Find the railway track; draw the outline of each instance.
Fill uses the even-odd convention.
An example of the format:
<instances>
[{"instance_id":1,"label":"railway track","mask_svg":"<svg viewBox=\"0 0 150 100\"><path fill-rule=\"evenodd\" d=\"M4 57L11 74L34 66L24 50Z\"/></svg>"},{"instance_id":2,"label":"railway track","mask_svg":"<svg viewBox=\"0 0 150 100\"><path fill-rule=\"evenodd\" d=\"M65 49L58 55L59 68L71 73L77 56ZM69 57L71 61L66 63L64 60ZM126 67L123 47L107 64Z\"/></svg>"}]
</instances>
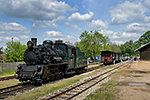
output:
<instances>
[{"instance_id":1,"label":"railway track","mask_svg":"<svg viewBox=\"0 0 150 100\"><path fill-rule=\"evenodd\" d=\"M11 79L15 79L15 76L10 76L6 77L2 77L1 76L0 81L10 80Z\"/></svg>"},{"instance_id":2,"label":"railway track","mask_svg":"<svg viewBox=\"0 0 150 100\"><path fill-rule=\"evenodd\" d=\"M112 68L112 67L120 65L120 63L117 63L113 65L108 66L110 65L106 65L102 64L98 66L89 68L85 71L88 72L95 70L99 68L102 68L102 70L109 69L107 68ZM99 62L98 64L100 64ZM94 63L93 65L95 65ZM89 64L88 66L90 66Z\"/></svg>"},{"instance_id":3,"label":"railway track","mask_svg":"<svg viewBox=\"0 0 150 100\"><path fill-rule=\"evenodd\" d=\"M20 83L20 84L8 87L0 89L0 99L3 99L8 97L6 96L12 93L16 93L15 92L19 91L30 88L35 87L35 86L30 84L29 86L29 83Z\"/></svg>"},{"instance_id":4,"label":"railway track","mask_svg":"<svg viewBox=\"0 0 150 100\"><path fill-rule=\"evenodd\" d=\"M10 96L8 95L15 95L16 92L19 92L24 90L27 89L37 87L32 84L26 83L18 83L17 85L11 86L5 88L1 88L0 91L0 99L4 99L8 97ZM6 77L0 78L0 81L4 81L7 80L16 78L13 76L8 76L10 77ZM95 68L91 68L87 71L91 71L100 67L102 66L100 66Z\"/></svg>"},{"instance_id":5,"label":"railway track","mask_svg":"<svg viewBox=\"0 0 150 100\"><path fill-rule=\"evenodd\" d=\"M69 100L74 98L83 92L97 84L111 75L116 72L120 69L130 65L131 63L131 61L128 62L122 65L120 65L116 67L115 67L103 72L100 74L96 76L86 80L80 83L73 85L68 88L66 88L62 90L61 90L58 92L54 93L42 98L42 100Z\"/></svg>"},{"instance_id":6,"label":"railway track","mask_svg":"<svg viewBox=\"0 0 150 100\"><path fill-rule=\"evenodd\" d=\"M27 83L18 83L20 84L16 85L4 88L0 89L0 99L2 99L6 98L11 94L12 95L16 93L17 92L23 91L23 90L31 88L34 88L35 86L31 84ZM87 71L85 72L87 72L100 68L107 69L105 68L110 68L115 66L117 65L104 66L106 65L99 65L101 66L94 67L87 69ZM77 88L79 85L81 84L77 85ZM107 72L103 73L104 74Z\"/></svg>"}]
</instances>

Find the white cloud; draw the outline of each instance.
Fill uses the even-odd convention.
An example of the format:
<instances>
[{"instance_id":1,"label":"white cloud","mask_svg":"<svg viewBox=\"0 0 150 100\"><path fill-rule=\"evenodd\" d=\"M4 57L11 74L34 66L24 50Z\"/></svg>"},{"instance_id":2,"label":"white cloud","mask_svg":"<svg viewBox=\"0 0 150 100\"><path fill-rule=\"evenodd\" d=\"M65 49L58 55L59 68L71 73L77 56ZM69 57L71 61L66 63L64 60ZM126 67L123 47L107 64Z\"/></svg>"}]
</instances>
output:
<instances>
[{"instance_id":1,"label":"white cloud","mask_svg":"<svg viewBox=\"0 0 150 100\"><path fill-rule=\"evenodd\" d=\"M63 35L61 32L57 31L48 31L44 33L46 37L51 37L49 38L56 37L62 37Z\"/></svg>"},{"instance_id":2,"label":"white cloud","mask_svg":"<svg viewBox=\"0 0 150 100\"><path fill-rule=\"evenodd\" d=\"M69 42L74 43L79 40L77 39L79 38L69 35L63 35L61 32L57 31L48 31L44 33L45 35L44 34L45 38L43 39L47 40L51 40L54 41L59 39L65 41L63 42L67 41L71 41Z\"/></svg>"},{"instance_id":3,"label":"white cloud","mask_svg":"<svg viewBox=\"0 0 150 100\"><path fill-rule=\"evenodd\" d=\"M125 43L122 41L113 41L114 44L119 44L120 45Z\"/></svg>"},{"instance_id":4,"label":"white cloud","mask_svg":"<svg viewBox=\"0 0 150 100\"><path fill-rule=\"evenodd\" d=\"M81 15L80 13L76 12L77 13L73 13L69 18L68 16L68 21L81 22L91 21L93 16L94 16L94 13L93 12L89 12L89 14L86 13L86 14Z\"/></svg>"},{"instance_id":5,"label":"white cloud","mask_svg":"<svg viewBox=\"0 0 150 100\"><path fill-rule=\"evenodd\" d=\"M72 25L73 28L78 30L81 31L83 29L81 28L77 25Z\"/></svg>"},{"instance_id":6,"label":"white cloud","mask_svg":"<svg viewBox=\"0 0 150 100\"><path fill-rule=\"evenodd\" d=\"M65 25L69 25L69 22L66 22Z\"/></svg>"},{"instance_id":7,"label":"white cloud","mask_svg":"<svg viewBox=\"0 0 150 100\"><path fill-rule=\"evenodd\" d=\"M12 41L12 37L4 36L0 36L0 41L2 42L6 41L4 42ZM17 37L13 37L13 41L19 41L19 38Z\"/></svg>"},{"instance_id":8,"label":"white cloud","mask_svg":"<svg viewBox=\"0 0 150 100\"><path fill-rule=\"evenodd\" d=\"M4 50L6 48L6 44L7 42L11 42L13 37L13 41L19 41L21 43L26 45L27 41L31 38L30 37L25 35L21 35L17 37L13 36L12 37L10 36L0 36L0 45L4 47L5 47Z\"/></svg>"},{"instance_id":9,"label":"white cloud","mask_svg":"<svg viewBox=\"0 0 150 100\"><path fill-rule=\"evenodd\" d=\"M78 41L78 38L73 36L67 35L68 36L64 36L63 39L65 41L70 41L72 44Z\"/></svg>"},{"instance_id":10,"label":"white cloud","mask_svg":"<svg viewBox=\"0 0 150 100\"><path fill-rule=\"evenodd\" d=\"M140 36L140 34L134 33L118 32L114 32L109 30L100 30L102 31L98 31L102 34L108 36L111 40L112 42L117 41L122 41L135 40L139 38Z\"/></svg>"},{"instance_id":11,"label":"white cloud","mask_svg":"<svg viewBox=\"0 0 150 100\"><path fill-rule=\"evenodd\" d=\"M58 28L58 25L56 23L60 22L60 21L65 19L65 16L59 16L58 18L54 19L51 21L46 20L42 21L37 21L34 23L32 25L33 28L46 28L48 26L54 28Z\"/></svg>"},{"instance_id":12,"label":"white cloud","mask_svg":"<svg viewBox=\"0 0 150 100\"><path fill-rule=\"evenodd\" d=\"M20 18L33 20L54 20L52 19L59 17L57 16L62 16L64 14L68 11L76 11L77 9L77 7L73 7L73 8L67 4L63 1L58 2L57 0L7 0L7 3L5 0L1 0L0 3L0 9L1 9L0 13L2 13L7 16L10 17Z\"/></svg>"},{"instance_id":13,"label":"white cloud","mask_svg":"<svg viewBox=\"0 0 150 100\"><path fill-rule=\"evenodd\" d=\"M27 36L27 34L30 35L32 34L30 30L23 26L19 24L14 22L8 23L4 22L0 22L0 35L1 33L0 39L1 43L0 44L1 46L5 46L6 44L5 43L9 41L12 41L12 37L13 37L13 41L19 41L24 44L25 43L28 38L29 40L29 36ZM17 37L16 36L16 35L21 35Z\"/></svg>"},{"instance_id":14,"label":"white cloud","mask_svg":"<svg viewBox=\"0 0 150 100\"><path fill-rule=\"evenodd\" d=\"M143 5L141 2L135 2L125 1L124 3L120 4L119 4L116 6L111 8L110 11L111 16L112 20L111 19L111 24L122 24L130 22L134 20L144 21L146 17L145 13L147 10Z\"/></svg>"},{"instance_id":15,"label":"white cloud","mask_svg":"<svg viewBox=\"0 0 150 100\"><path fill-rule=\"evenodd\" d=\"M30 37L26 35L21 35L19 36L21 41L20 40L21 43L26 45L27 41L29 41L31 37Z\"/></svg>"},{"instance_id":16,"label":"white cloud","mask_svg":"<svg viewBox=\"0 0 150 100\"><path fill-rule=\"evenodd\" d=\"M53 42L57 40L64 40L61 38L56 38L58 37L50 38L46 37L46 38L43 39L46 40L52 40Z\"/></svg>"},{"instance_id":17,"label":"white cloud","mask_svg":"<svg viewBox=\"0 0 150 100\"><path fill-rule=\"evenodd\" d=\"M119 33L108 30L100 30L102 31L98 31L102 34L108 36L111 38L115 38L116 39L120 37L116 35Z\"/></svg>"},{"instance_id":18,"label":"white cloud","mask_svg":"<svg viewBox=\"0 0 150 100\"><path fill-rule=\"evenodd\" d=\"M144 2L145 8L146 6L149 10L150 8L150 0L145 0Z\"/></svg>"},{"instance_id":19,"label":"white cloud","mask_svg":"<svg viewBox=\"0 0 150 100\"><path fill-rule=\"evenodd\" d=\"M99 30L103 28L107 28L108 26L106 21L106 23L104 22L100 19L96 20L91 20L93 21L89 24L86 25L89 25L87 26L96 30Z\"/></svg>"},{"instance_id":20,"label":"white cloud","mask_svg":"<svg viewBox=\"0 0 150 100\"><path fill-rule=\"evenodd\" d=\"M144 20L144 22L150 23L150 16L147 17L147 15Z\"/></svg>"},{"instance_id":21,"label":"white cloud","mask_svg":"<svg viewBox=\"0 0 150 100\"><path fill-rule=\"evenodd\" d=\"M124 32L120 34L120 38L123 39L129 39L127 40L131 39L135 39L139 38L140 34L134 33L128 33Z\"/></svg>"},{"instance_id":22,"label":"white cloud","mask_svg":"<svg viewBox=\"0 0 150 100\"><path fill-rule=\"evenodd\" d=\"M0 34L9 34L13 33L24 34L31 34L30 30L29 30L25 27L19 24L14 22L10 23L3 22L5 23L1 22L0 23Z\"/></svg>"},{"instance_id":23,"label":"white cloud","mask_svg":"<svg viewBox=\"0 0 150 100\"><path fill-rule=\"evenodd\" d=\"M137 23L132 23L123 29L128 32L144 32L150 29L150 23L143 23L145 24Z\"/></svg>"},{"instance_id":24,"label":"white cloud","mask_svg":"<svg viewBox=\"0 0 150 100\"><path fill-rule=\"evenodd\" d=\"M64 24L66 25L73 28L74 29L78 29L76 30L81 31L83 29L77 25L69 24L71 23L67 22Z\"/></svg>"},{"instance_id":25,"label":"white cloud","mask_svg":"<svg viewBox=\"0 0 150 100\"><path fill-rule=\"evenodd\" d=\"M30 37L26 35L21 35L20 38L23 39L29 39Z\"/></svg>"}]
</instances>

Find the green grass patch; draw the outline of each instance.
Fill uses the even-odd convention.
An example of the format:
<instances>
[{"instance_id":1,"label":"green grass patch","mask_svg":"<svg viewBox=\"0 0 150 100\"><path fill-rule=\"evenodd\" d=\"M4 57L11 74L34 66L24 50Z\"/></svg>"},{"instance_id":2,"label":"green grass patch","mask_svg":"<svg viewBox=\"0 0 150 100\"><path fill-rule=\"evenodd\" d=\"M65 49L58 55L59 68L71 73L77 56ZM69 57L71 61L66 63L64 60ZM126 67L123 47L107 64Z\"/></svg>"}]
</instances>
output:
<instances>
[{"instance_id":1,"label":"green grass patch","mask_svg":"<svg viewBox=\"0 0 150 100\"><path fill-rule=\"evenodd\" d=\"M17 70L13 70L9 71L0 71L0 77L9 76L10 75L14 75L16 71Z\"/></svg>"},{"instance_id":2,"label":"green grass patch","mask_svg":"<svg viewBox=\"0 0 150 100\"><path fill-rule=\"evenodd\" d=\"M65 87L74 83L78 82L79 80L89 76L91 76L99 72L95 71L91 73L84 73L83 75L75 76L64 80L53 82L55 83L46 84L32 91L26 92L17 96L16 96L12 98L7 99L9 100L34 100L38 99L38 98L46 95L49 94L49 93L54 91ZM113 100L115 97L115 93L116 91L114 87L118 84L117 83L113 83L113 81L111 81L102 85L100 86L102 86L96 93L92 94L90 94L94 96L85 99L85 100L89 100L91 98L92 98L91 100L100 100L100 99L104 100L108 99L106 100ZM95 98L97 99L94 99Z\"/></svg>"},{"instance_id":3,"label":"green grass patch","mask_svg":"<svg viewBox=\"0 0 150 100\"><path fill-rule=\"evenodd\" d=\"M26 92L20 95L16 96L14 98L10 98L7 100L34 100L38 99L38 98L46 95L49 94L49 93L55 91L53 90L57 90L65 87L72 84L77 82L81 79L92 75L96 73L97 72L93 72L93 73L86 74L78 76L73 77L63 80L58 81L53 83L42 85L44 86L39 87L36 89L32 91Z\"/></svg>"},{"instance_id":4,"label":"green grass patch","mask_svg":"<svg viewBox=\"0 0 150 100\"><path fill-rule=\"evenodd\" d=\"M115 100L116 96L115 93L118 91L113 87L117 86L117 83L112 81L107 82L109 83L105 83L100 86L100 89L95 92L96 93L91 94L84 99L85 100Z\"/></svg>"},{"instance_id":5,"label":"green grass patch","mask_svg":"<svg viewBox=\"0 0 150 100\"><path fill-rule=\"evenodd\" d=\"M2 81L0 83L0 89L3 88L4 88L11 86L16 85L21 82L18 81L20 80L14 79L10 80Z\"/></svg>"},{"instance_id":6,"label":"green grass patch","mask_svg":"<svg viewBox=\"0 0 150 100\"><path fill-rule=\"evenodd\" d=\"M101 85L100 84L100 89L99 89L95 92L86 97L84 100L115 100L119 97L116 95L119 91L116 87L119 83L116 81L118 78L118 76L123 74L122 71L119 71L117 72L111 76L111 80L108 82Z\"/></svg>"},{"instance_id":7,"label":"green grass patch","mask_svg":"<svg viewBox=\"0 0 150 100\"><path fill-rule=\"evenodd\" d=\"M118 71L114 73L117 75L122 75L123 74L122 71Z\"/></svg>"}]
</instances>

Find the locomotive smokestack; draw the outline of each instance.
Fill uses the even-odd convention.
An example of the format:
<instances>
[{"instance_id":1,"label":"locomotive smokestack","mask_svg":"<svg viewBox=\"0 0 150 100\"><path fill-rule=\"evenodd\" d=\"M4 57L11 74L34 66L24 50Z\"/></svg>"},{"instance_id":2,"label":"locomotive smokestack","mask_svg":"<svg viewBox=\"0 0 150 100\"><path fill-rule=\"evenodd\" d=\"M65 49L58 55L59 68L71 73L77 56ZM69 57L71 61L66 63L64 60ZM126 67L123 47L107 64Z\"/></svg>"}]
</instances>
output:
<instances>
[{"instance_id":1,"label":"locomotive smokestack","mask_svg":"<svg viewBox=\"0 0 150 100\"><path fill-rule=\"evenodd\" d=\"M36 47L37 45L37 38L31 38L31 39L33 43L33 47Z\"/></svg>"}]
</instances>

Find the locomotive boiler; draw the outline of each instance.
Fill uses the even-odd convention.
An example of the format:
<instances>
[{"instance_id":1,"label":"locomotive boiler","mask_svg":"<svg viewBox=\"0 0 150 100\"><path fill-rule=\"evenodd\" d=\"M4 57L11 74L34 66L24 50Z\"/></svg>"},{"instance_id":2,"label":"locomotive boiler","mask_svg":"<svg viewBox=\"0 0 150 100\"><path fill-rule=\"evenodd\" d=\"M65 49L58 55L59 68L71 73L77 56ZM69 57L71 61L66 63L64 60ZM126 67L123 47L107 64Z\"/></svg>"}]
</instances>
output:
<instances>
[{"instance_id":1,"label":"locomotive boiler","mask_svg":"<svg viewBox=\"0 0 150 100\"><path fill-rule=\"evenodd\" d=\"M85 57L83 52L81 52L79 48L68 44L63 43L62 39L54 42L50 40L46 40L41 44L37 45L37 38L31 38L31 40L27 42L28 49L24 51L24 60L25 64L19 64L17 67L16 78L20 80L18 81L29 81L32 83L41 83L46 82L49 80L57 79L58 78L62 77L67 74L73 72L77 72L77 73L85 71L85 67L87 67L87 62L86 57Z\"/></svg>"}]
</instances>

